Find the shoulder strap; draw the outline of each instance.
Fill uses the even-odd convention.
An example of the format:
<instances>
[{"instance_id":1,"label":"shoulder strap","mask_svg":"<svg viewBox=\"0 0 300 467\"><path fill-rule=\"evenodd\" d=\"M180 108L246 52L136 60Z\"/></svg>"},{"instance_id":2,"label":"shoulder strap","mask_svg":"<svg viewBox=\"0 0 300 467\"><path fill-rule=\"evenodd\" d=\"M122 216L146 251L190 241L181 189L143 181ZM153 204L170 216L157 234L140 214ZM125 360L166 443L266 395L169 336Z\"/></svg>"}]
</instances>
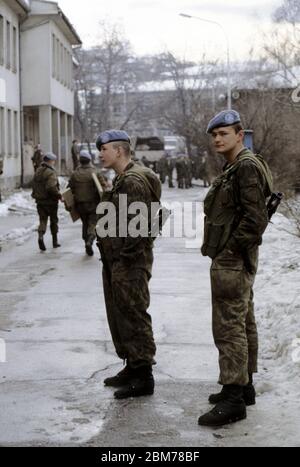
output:
<instances>
[{"instance_id":1,"label":"shoulder strap","mask_svg":"<svg viewBox=\"0 0 300 467\"><path fill-rule=\"evenodd\" d=\"M129 170L122 176L125 178L128 176L134 176L138 179L143 181L146 185L152 194L155 199L161 204L161 202L154 190L149 181L145 175L139 171L133 171Z\"/></svg>"},{"instance_id":2,"label":"shoulder strap","mask_svg":"<svg viewBox=\"0 0 300 467\"><path fill-rule=\"evenodd\" d=\"M271 172L269 168L263 159L261 155L255 155L249 152L239 158L237 162L230 167L225 171L226 175L230 174L235 171L239 167L240 163L246 160L249 160L253 162L259 170L264 177L268 186L270 193L272 193L273 189L273 178Z\"/></svg>"}]
</instances>

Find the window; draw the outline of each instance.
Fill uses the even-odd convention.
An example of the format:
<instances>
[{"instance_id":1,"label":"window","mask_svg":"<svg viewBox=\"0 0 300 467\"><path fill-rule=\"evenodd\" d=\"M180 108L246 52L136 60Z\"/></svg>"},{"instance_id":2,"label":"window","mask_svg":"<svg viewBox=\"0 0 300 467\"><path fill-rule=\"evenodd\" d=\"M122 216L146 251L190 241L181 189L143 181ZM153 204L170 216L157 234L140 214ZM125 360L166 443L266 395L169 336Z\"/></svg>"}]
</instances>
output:
<instances>
[{"instance_id":1,"label":"window","mask_svg":"<svg viewBox=\"0 0 300 467\"><path fill-rule=\"evenodd\" d=\"M14 132L14 153L17 157L19 154L19 141L18 137L19 133L19 129L18 112L16 111L13 112L14 122L14 126L13 124Z\"/></svg>"},{"instance_id":2,"label":"window","mask_svg":"<svg viewBox=\"0 0 300 467\"><path fill-rule=\"evenodd\" d=\"M12 67L14 72L17 72L17 65L18 49L17 51L18 46L17 33L17 28L15 27L13 27L13 50Z\"/></svg>"},{"instance_id":3,"label":"window","mask_svg":"<svg viewBox=\"0 0 300 467\"><path fill-rule=\"evenodd\" d=\"M52 34L52 77L55 78L56 78L56 44L56 39L54 34Z\"/></svg>"},{"instance_id":4,"label":"window","mask_svg":"<svg viewBox=\"0 0 300 467\"><path fill-rule=\"evenodd\" d=\"M4 157L5 153L5 111L4 107L0 107L0 156Z\"/></svg>"},{"instance_id":5,"label":"window","mask_svg":"<svg viewBox=\"0 0 300 467\"><path fill-rule=\"evenodd\" d=\"M0 65L3 65L4 63L4 20L2 15L0 15Z\"/></svg>"},{"instance_id":6,"label":"window","mask_svg":"<svg viewBox=\"0 0 300 467\"><path fill-rule=\"evenodd\" d=\"M60 82L63 83L64 79L64 68L63 51L64 49L62 44L60 42Z\"/></svg>"},{"instance_id":7,"label":"window","mask_svg":"<svg viewBox=\"0 0 300 467\"><path fill-rule=\"evenodd\" d=\"M59 80L60 76L60 57L59 50L60 44L59 46L59 41L60 40L56 39L56 53L55 51L56 57L56 79Z\"/></svg>"},{"instance_id":8,"label":"window","mask_svg":"<svg viewBox=\"0 0 300 467\"><path fill-rule=\"evenodd\" d=\"M10 23L8 20L6 23L6 66L9 70L11 66L11 28Z\"/></svg>"},{"instance_id":9,"label":"window","mask_svg":"<svg viewBox=\"0 0 300 467\"><path fill-rule=\"evenodd\" d=\"M8 155L12 155L13 151L12 150L12 112L9 108L7 111L7 139L8 137L7 144L7 149Z\"/></svg>"}]
</instances>

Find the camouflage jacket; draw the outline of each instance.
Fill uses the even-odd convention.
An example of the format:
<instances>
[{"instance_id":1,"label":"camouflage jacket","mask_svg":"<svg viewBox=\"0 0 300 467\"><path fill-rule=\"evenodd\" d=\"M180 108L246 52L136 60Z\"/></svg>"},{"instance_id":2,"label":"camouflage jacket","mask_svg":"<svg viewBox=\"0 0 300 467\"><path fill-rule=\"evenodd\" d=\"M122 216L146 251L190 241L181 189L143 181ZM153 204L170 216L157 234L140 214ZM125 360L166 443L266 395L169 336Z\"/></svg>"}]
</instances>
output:
<instances>
[{"instance_id":1,"label":"camouflage jacket","mask_svg":"<svg viewBox=\"0 0 300 467\"><path fill-rule=\"evenodd\" d=\"M35 175L33 179L33 189L32 196L36 201L37 203L46 205L51 204L56 204L61 197L59 189L59 184L56 170L45 162L43 162L41 166L37 170Z\"/></svg>"},{"instance_id":2,"label":"camouflage jacket","mask_svg":"<svg viewBox=\"0 0 300 467\"><path fill-rule=\"evenodd\" d=\"M98 180L104 189L105 184L104 179L101 175L96 173L96 169L90 164L87 165L80 165L72 174L68 186L70 187L75 199L75 203L89 203L97 205L100 201L100 196L97 189L92 177L93 174L97 174Z\"/></svg>"},{"instance_id":3,"label":"camouflage jacket","mask_svg":"<svg viewBox=\"0 0 300 467\"><path fill-rule=\"evenodd\" d=\"M120 229L120 217L119 213L120 203L120 195L127 195L127 216L124 218L127 228L131 221L136 217L137 213L129 214L128 209L131 204L135 202L141 202L146 204L149 214L151 211L151 202L154 201L151 191L144 181L128 171L133 170L141 170L140 166L136 167L136 164L130 163L126 168L123 174L117 176L114 180L112 190L104 194L103 202L110 202L115 206L116 212L116 236L111 236L103 238L98 238L101 254L103 256L110 261L117 261L121 260L136 267L144 267L147 256L147 251L152 250L153 246L153 239L139 235L136 239L127 232L122 233ZM144 167L143 170L151 170ZM155 174L151 171L156 178Z\"/></svg>"},{"instance_id":4,"label":"camouflage jacket","mask_svg":"<svg viewBox=\"0 0 300 467\"><path fill-rule=\"evenodd\" d=\"M260 245L262 241L262 236L268 224L268 214L266 204L266 198L271 195L269 185L263 173L252 160L238 160L250 153L246 148L239 155L235 163L231 165L226 165L223 173L215 180L204 201L205 224L204 231L204 242L201 250L204 256L209 256L214 259L225 247L233 251L241 251L246 250L256 245Z\"/></svg>"}]
</instances>

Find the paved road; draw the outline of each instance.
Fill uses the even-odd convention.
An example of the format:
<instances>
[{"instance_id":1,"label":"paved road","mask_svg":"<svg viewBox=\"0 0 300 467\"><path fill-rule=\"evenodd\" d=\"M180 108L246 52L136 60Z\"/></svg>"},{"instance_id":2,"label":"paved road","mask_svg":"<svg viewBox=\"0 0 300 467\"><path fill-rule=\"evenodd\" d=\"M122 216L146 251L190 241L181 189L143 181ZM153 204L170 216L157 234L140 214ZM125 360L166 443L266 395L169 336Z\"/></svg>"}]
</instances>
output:
<instances>
[{"instance_id":1,"label":"paved road","mask_svg":"<svg viewBox=\"0 0 300 467\"><path fill-rule=\"evenodd\" d=\"M4 249L1 254L0 291L1 312L0 319L0 339L5 339L7 347L7 363L0 365L0 445L35 445L146 446L195 446L280 445L280 437L273 436L272 428L280 419L278 412L264 398L256 407L249 409L248 421L218 430L200 429L197 425L197 416L208 408L207 395L214 389L218 374L217 357L211 335L209 272L209 261L200 256L198 249L185 249L185 239L159 239L155 251L156 262L151 286L152 298L151 309L157 345L156 392L153 397L122 401L114 401L112 390L103 387L102 380L120 369L122 364L115 356L106 321L98 257L88 258L84 255L79 226L64 219L61 226L62 249L56 250L49 249L44 255L36 250L36 233L22 246ZM165 191L165 199L194 201L203 199L204 191L198 187L187 191Z\"/></svg>"}]
</instances>

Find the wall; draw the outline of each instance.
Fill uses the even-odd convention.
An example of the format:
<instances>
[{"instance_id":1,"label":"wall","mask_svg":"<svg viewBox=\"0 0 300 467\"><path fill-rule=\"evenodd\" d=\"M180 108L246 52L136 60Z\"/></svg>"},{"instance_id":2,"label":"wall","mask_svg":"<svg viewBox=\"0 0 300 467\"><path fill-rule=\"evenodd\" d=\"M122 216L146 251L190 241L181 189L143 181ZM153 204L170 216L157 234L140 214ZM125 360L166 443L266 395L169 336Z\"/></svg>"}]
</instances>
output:
<instances>
[{"instance_id":1,"label":"wall","mask_svg":"<svg viewBox=\"0 0 300 467\"><path fill-rule=\"evenodd\" d=\"M20 100L19 77L19 34L18 17L4 2L0 0L0 14L3 18L3 23L2 38L0 41L0 86L1 90L0 115L0 156L4 161L4 176L2 176L1 184L8 188L12 188L20 183L21 171L20 121ZM10 47L7 46L7 21L10 25ZM7 61L7 51L10 50L10 59Z\"/></svg>"}]
</instances>

